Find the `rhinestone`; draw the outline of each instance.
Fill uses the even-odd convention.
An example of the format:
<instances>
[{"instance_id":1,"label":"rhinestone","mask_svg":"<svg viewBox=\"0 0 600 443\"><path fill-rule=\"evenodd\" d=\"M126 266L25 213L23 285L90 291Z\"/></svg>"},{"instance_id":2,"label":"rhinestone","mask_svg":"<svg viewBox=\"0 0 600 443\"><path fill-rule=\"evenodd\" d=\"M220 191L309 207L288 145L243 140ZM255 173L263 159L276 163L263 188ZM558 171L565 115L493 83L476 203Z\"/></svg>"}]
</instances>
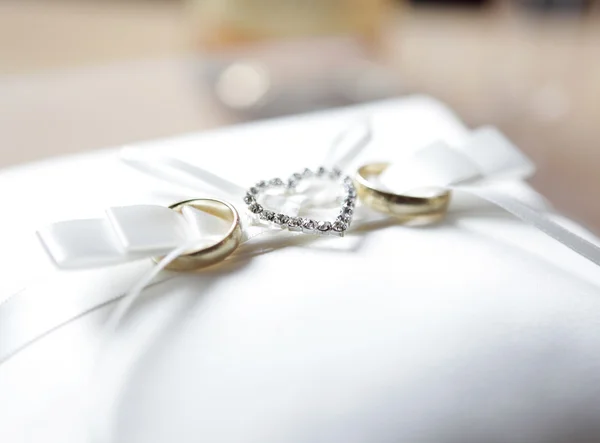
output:
<instances>
[{"instance_id":1,"label":"rhinestone","mask_svg":"<svg viewBox=\"0 0 600 443\"><path fill-rule=\"evenodd\" d=\"M316 175L320 177L326 174L327 172L327 170L323 167L319 167L317 170Z\"/></svg>"},{"instance_id":2,"label":"rhinestone","mask_svg":"<svg viewBox=\"0 0 600 443\"><path fill-rule=\"evenodd\" d=\"M327 232L331 230L332 229L332 225L330 222L326 221L323 221L318 223L317 229L322 232Z\"/></svg>"},{"instance_id":3,"label":"rhinestone","mask_svg":"<svg viewBox=\"0 0 600 443\"><path fill-rule=\"evenodd\" d=\"M251 187L248 192L250 194L255 195L259 193L259 189L256 187Z\"/></svg>"},{"instance_id":4,"label":"rhinestone","mask_svg":"<svg viewBox=\"0 0 600 443\"><path fill-rule=\"evenodd\" d=\"M251 203L248 208L250 211L251 212L255 214L260 214L263 212L263 208L260 204L256 203Z\"/></svg>"},{"instance_id":5,"label":"rhinestone","mask_svg":"<svg viewBox=\"0 0 600 443\"><path fill-rule=\"evenodd\" d=\"M270 180L269 184L272 186L283 186L284 184L284 183L280 178L277 178Z\"/></svg>"},{"instance_id":6,"label":"rhinestone","mask_svg":"<svg viewBox=\"0 0 600 443\"><path fill-rule=\"evenodd\" d=\"M294 189L298 185L298 181L293 179L289 179L287 184L287 188L290 189Z\"/></svg>"},{"instance_id":7,"label":"rhinestone","mask_svg":"<svg viewBox=\"0 0 600 443\"><path fill-rule=\"evenodd\" d=\"M350 222L352 218L351 214L343 213L338 216L338 220L343 222L348 223Z\"/></svg>"},{"instance_id":8,"label":"rhinestone","mask_svg":"<svg viewBox=\"0 0 600 443\"><path fill-rule=\"evenodd\" d=\"M348 199L344 200L343 205L344 208L352 208L355 206L355 202L353 199L347 198Z\"/></svg>"},{"instance_id":9,"label":"rhinestone","mask_svg":"<svg viewBox=\"0 0 600 443\"><path fill-rule=\"evenodd\" d=\"M262 180L258 182L255 186L258 188L265 188L267 186L267 182L263 180Z\"/></svg>"},{"instance_id":10,"label":"rhinestone","mask_svg":"<svg viewBox=\"0 0 600 443\"><path fill-rule=\"evenodd\" d=\"M346 214L350 216L353 214L353 207L346 207L346 206L342 208L342 214Z\"/></svg>"},{"instance_id":11,"label":"rhinestone","mask_svg":"<svg viewBox=\"0 0 600 443\"><path fill-rule=\"evenodd\" d=\"M343 183L347 186L353 186L353 181L351 177L347 176L345 176L343 180Z\"/></svg>"},{"instance_id":12,"label":"rhinestone","mask_svg":"<svg viewBox=\"0 0 600 443\"><path fill-rule=\"evenodd\" d=\"M276 224L281 225L285 224L288 222L289 218L289 216L282 214L279 213L274 216L273 220Z\"/></svg>"},{"instance_id":13,"label":"rhinestone","mask_svg":"<svg viewBox=\"0 0 600 443\"><path fill-rule=\"evenodd\" d=\"M246 204L250 204L255 203L255 199L253 195L249 194L248 194L244 197L244 201Z\"/></svg>"},{"instance_id":14,"label":"rhinestone","mask_svg":"<svg viewBox=\"0 0 600 443\"><path fill-rule=\"evenodd\" d=\"M269 221L273 221L275 214L273 211L266 210L262 212L260 216L261 219Z\"/></svg>"},{"instance_id":15,"label":"rhinestone","mask_svg":"<svg viewBox=\"0 0 600 443\"><path fill-rule=\"evenodd\" d=\"M305 220L303 224L303 227L308 230L313 230L317 228L317 222L311 219L307 219L309 220Z\"/></svg>"},{"instance_id":16,"label":"rhinestone","mask_svg":"<svg viewBox=\"0 0 600 443\"><path fill-rule=\"evenodd\" d=\"M332 229L337 232L344 232L348 227L349 226L345 223L341 221L336 221L333 225Z\"/></svg>"},{"instance_id":17,"label":"rhinestone","mask_svg":"<svg viewBox=\"0 0 600 443\"><path fill-rule=\"evenodd\" d=\"M302 225L303 219L299 217L292 217L291 219L290 217L287 223L289 227L299 227Z\"/></svg>"},{"instance_id":18,"label":"rhinestone","mask_svg":"<svg viewBox=\"0 0 600 443\"><path fill-rule=\"evenodd\" d=\"M338 178L341 176L342 172L339 168L334 168L330 173L330 177L334 179Z\"/></svg>"},{"instance_id":19,"label":"rhinestone","mask_svg":"<svg viewBox=\"0 0 600 443\"><path fill-rule=\"evenodd\" d=\"M292 176L293 179L297 180L301 180L303 177L304 176L300 173L294 173Z\"/></svg>"},{"instance_id":20,"label":"rhinestone","mask_svg":"<svg viewBox=\"0 0 600 443\"><path fill-rule=\"evenodd\" d=\"M308 168L305 168L302 173L303 176L305 177L309 177L313 175L314 174L313 171Z\"/></svg>"}]
</instances>

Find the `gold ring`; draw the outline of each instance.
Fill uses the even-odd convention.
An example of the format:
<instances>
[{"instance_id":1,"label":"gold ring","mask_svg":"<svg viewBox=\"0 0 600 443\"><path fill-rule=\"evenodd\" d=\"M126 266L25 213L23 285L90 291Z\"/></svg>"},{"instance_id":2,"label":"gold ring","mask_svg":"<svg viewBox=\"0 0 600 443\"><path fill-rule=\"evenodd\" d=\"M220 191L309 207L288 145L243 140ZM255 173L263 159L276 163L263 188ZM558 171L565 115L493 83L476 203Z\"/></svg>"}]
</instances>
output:
<instances>
[{"instance_id":1,"label":"gold ring","mask_svg":"<svg viewBox=\"0 0 600 443\"><path fill-rule=\"evenodd\" d=\"M165 269L180 271L188 271L207 267L213 265L222 261L235 251L241 242L242 234L239 215L236 209L230 204L220 200L214 199L194 199L178 202L168 207L180 213L184 206L190 206L196 209L213 215L231 223L230 228L221 240L214 244L186 254L179 257L172 261ZM153 261L158 262L163 257L155 257Z\"/></svg>"},{"instance_id":2,"label":"gold ring","mask_svg":"<svg viewBox=\"0 0 600 443\"><path fill-rule=\"evenodd\" d=\"M429 218L433 216L436 220L444 216L447 210L450 200L451 192L447 190L430 197L421 197L397 194L377 189L370 181L371 177L376 177L383 173L390 163L374 163L360 167L357 172L355 179L358 196L362 203L378 211L397 217L408 220L424 217Z\"/></svg>"}]
</instances>

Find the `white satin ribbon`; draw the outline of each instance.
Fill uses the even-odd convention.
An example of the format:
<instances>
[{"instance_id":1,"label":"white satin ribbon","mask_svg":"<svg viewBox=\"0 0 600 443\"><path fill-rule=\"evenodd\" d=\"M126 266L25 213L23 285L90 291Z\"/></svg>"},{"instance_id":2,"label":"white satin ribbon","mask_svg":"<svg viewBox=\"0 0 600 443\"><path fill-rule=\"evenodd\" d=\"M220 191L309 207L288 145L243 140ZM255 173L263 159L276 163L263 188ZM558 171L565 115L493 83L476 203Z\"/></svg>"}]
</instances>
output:
<instances>
[{"instance_id":1,"label":"white satin ribbon","mask_svg":"<svg viewBox=\"0 0 600 443\"><path fill-rule=\"evenodd\" d=\"M474 131L465 144L452 147L441 141L420 149L407 159L397 160L384 171L379 178L381 186L399 194L419 195L419 190L424 189L431 193L431 188L446 189L466 192L488 201L538 229L594 263L600 266L600 248L596 245L560 225L544 214L524 203L504 190L499 192L499 183L526 179L535 172L534 164L495 128L485 127Z\"/></svg>"},{"instance_id":2,"label":"white satin ribbon","mask_svg":"<svg viewBox=\"0 0 600 443\"><path fill-rule=\"evenodd\" d=\"M0 365L33 343L72 321L111 303L122 297L135 283L139 279L139 275L152 269L152 263L148 261L137 261L116 266L111 271L111 277L108 281L105 274L100 274L94 270L58 273L49 278L32 285L13 295L0 305L0 326L2 330L0 337ZM167 279L172 278L172 274L162 274L153 284L157 284ZM82 286L86 287L86 293L82 294L80 290Z\"/></svg>"},{"instance_id":3,"label":"white satin ribbon","mask_svg":"<svg viewBox=\"0 0 600 443\"><path fill-rule=\"evenodd\" d=\"M533 226L580 255L600 266L600 247L560 225L545 215L528 206L517 199L505 193L498 192L493 189L477 186L450 186L451 189L466 191L490 202L512 214L526 223Z\"/></svg>"}]
</instances>

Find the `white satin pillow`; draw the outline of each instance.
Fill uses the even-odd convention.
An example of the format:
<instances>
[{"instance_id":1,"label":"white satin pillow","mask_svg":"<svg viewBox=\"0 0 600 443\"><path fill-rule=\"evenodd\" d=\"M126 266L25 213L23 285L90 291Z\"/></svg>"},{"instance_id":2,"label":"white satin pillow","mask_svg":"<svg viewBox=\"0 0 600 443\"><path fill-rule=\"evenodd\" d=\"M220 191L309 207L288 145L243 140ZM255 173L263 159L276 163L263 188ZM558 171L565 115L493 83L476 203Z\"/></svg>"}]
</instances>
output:
<instances>
[{"instance_id":1,"label":"white satin pillow","mask_svg":"<svg viewBox=\"0 0 600 443\"><path fill-rule=\"evenodd\" d=\"M600 346L597 315L600 310L600 276L596 267L541 233L494 208L458 195L451 215L439 226L412 228L383 223L358 235L284 247L274 242L270 253L241 257L212 272L182 275L150 287L96 371L97 343L109 306L59 329L0 366L0 441L91 441L92 436L126 442L199 441L222 442L359 442L582 441L599 439L600 389L596 385ZM140 203L165 204L196 195L140 175L120 165L114 150L18 168L0 175L0 195L8 208L0 238L6 248L0 263L8 270L1 287L20 287L60 303L100 291L123 292L149 267L139 263L91 271L57 272L50 267L31 234L42 225L55 220L97 216L105 207ZM352 118L367 112L373 116L375 143L360 161L386 158L440 139L456 144L465 138L466 129L443 107L430 99L417 97L227 129L148 144L147 149L179 156L244 183L309 166L317 166L330 138ZM514 185L535 205L544 203L524 184Z\"/></svg>"}]
</instances>

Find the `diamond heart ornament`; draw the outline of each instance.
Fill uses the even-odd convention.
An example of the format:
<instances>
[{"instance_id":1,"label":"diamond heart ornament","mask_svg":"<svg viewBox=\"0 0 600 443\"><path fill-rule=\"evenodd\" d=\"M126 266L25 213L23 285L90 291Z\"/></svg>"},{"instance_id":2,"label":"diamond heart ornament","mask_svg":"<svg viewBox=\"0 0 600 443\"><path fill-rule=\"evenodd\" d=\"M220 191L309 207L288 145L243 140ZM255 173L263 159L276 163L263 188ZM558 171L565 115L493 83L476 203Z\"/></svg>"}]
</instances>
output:
<instances>
[{"instance_id":1,"label":"diamond heart ornament","mask_svg":"<svg viewBox=\"0 0 600 443\"><path fill-rule=\"evenodd\" d=\"M292 174L287 181L277 178L266 181L260 181L253 186L249 188L244 198L249 213L256 221L294 232L300 232L319 235L330 235L342 237L351 224L357 197L356 190L351 178L342 174L338 168L328 169L320 166L316 171L306 168L301 172ZM303 184L312 184L309 182L329 182L334 185L338 185L343 191L338 199L340 204L339 213L334 220L317 220L305 217L295 217L269 209L265 204L264 198L267 193L273 191L283 192L287 195L292 195L302 193L299 189Z\"/></svg>"}]
</instances>

